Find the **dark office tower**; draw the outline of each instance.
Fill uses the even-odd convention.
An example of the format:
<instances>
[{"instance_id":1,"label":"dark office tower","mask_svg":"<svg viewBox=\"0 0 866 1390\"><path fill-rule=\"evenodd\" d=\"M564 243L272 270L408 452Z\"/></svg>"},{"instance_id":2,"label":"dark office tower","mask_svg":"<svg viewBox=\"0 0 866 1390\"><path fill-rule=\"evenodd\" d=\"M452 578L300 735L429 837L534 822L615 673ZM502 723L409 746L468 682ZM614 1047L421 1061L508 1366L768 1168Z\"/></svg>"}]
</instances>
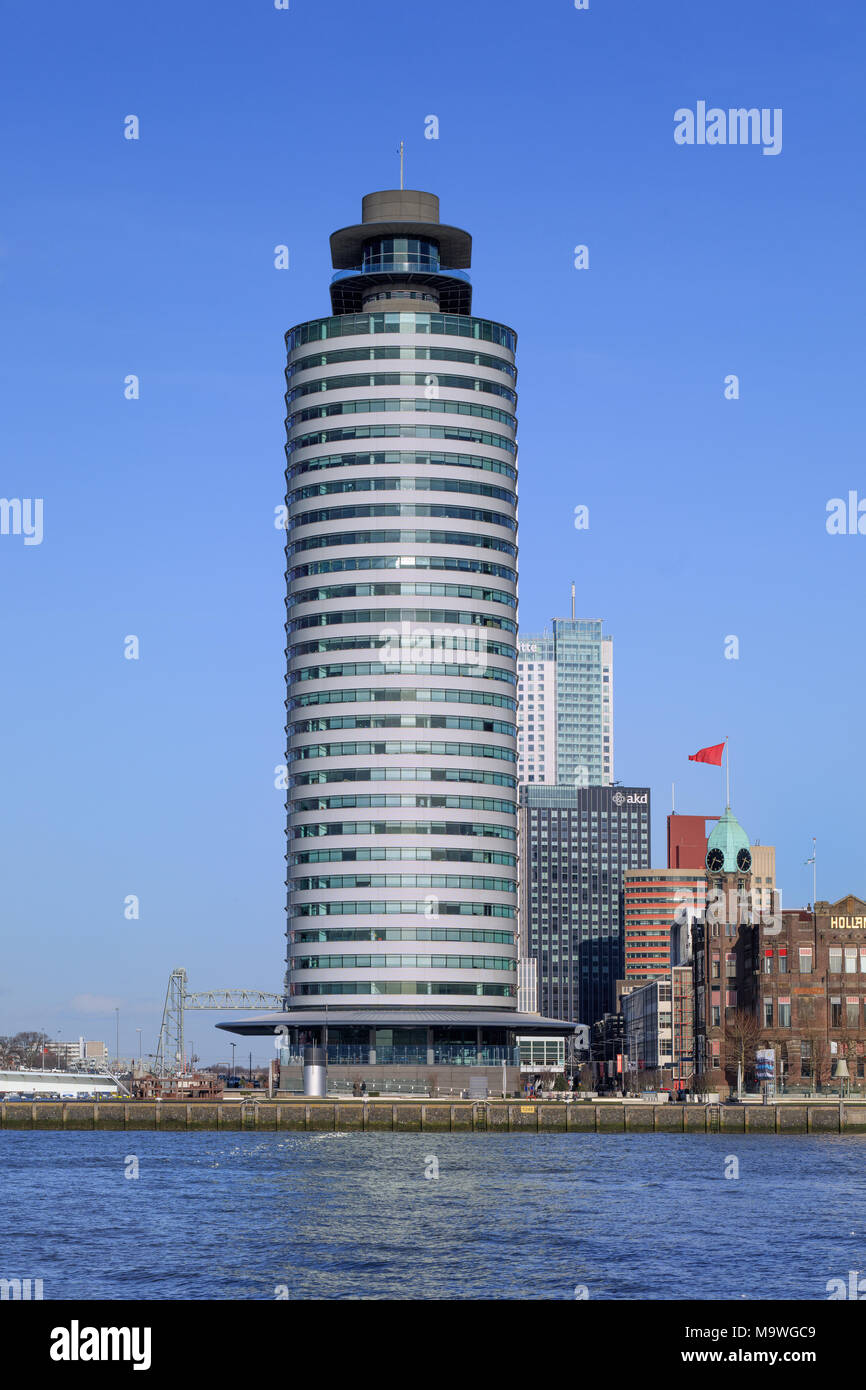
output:
<instances>
[{"instance_id":1,"label":"dark office tower","mask_svg":"<svg viewBox=\"0 0 866 1390\"><path fill-rule=\"evenodd\" d=\"M529 785L520 787L521 847L521 954L537 961L538 1009L549 1017L573 1019L589 1026L616 1007L616 982L624 973L623 879L625 871L650 865L650 793L648 788L616 787L575 788L564 786Z\"/></svg>"}]
</instances>

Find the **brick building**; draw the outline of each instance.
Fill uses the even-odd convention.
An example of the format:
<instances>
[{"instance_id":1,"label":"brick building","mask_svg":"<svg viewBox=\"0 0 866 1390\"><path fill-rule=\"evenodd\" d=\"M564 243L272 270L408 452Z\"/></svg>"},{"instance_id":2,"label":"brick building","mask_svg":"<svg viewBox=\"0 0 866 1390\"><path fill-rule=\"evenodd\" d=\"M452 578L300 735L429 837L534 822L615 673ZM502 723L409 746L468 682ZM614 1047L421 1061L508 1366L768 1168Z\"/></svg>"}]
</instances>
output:
<instances>
[{"instance_id":1,"label":"brick building","mask_svg":"<svg viewBox=\"0 0 866 1390\"><path fill-rule=\"evenodd\" d=\"M723 1085L733 1066L733 1083L737 1080L730 1030L736 1025L749 1032L748 1026L736 1024L741 1015L757 1017L757 997L753 961L756 938L753 931L751 853L748 837L728 806L709 837L706 851L707 903L692 925L694 1012L694 1072L702 1089L714 1090Z\"/></svg>"},{"instance_id":2,"label":"brick building","mask_svg":"<svg viewBox=\"0 0 866 1390\"><path fill-rule=\"evenodd\" d=\"M784 910L774 919L763 914L759 921L701 922L694 930L695 1069L709 1089L736 1083L737 1057L744 1059L746 1085L754 1082L754 1052L757 1047L773 1049L776 1056L776 1076L779 1089L836 1089L835 1071L838 1060L846 1059L852 1092L866 1088L866 901L850 894L836 903L818 902L813 910Z\"/></svg>"},{"instance_id":3,"label":"brick building","mask_svg":"<svg viewBox=\"0 0 866 1390\"><path fill-rule=\"evenodd\" d=\"M820 1090L832 1079L838 1059L846 1058L852 1091L862 1089L866 1074L866 901L849 894L834 904L820 900L813 911L783 911L780 932L773 934L762 923L758 929L757 959L751 962L756 978L762 1045L776 1051L776 1073L783 1084Z\"/></svg>"}]
</instances>

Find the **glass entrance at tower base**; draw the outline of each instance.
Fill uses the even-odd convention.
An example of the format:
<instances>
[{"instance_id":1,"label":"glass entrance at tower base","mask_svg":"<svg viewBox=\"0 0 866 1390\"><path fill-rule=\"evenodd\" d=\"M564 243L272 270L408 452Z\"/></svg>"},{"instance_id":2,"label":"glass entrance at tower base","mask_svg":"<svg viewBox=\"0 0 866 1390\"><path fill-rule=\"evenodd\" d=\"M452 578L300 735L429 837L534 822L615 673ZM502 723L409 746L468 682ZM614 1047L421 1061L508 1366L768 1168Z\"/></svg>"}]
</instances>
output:
<instances>
[{"instance_id":1,"label":"glass entrance at tower base","mask_svg":"<svg viewBox=\"0 0 866 1390\"><path fill-rule=\"evenodd\" d=\"M303 1094L305 1060L314 1050L327 1067L326 1094L333 1095L448 1097L521 1094L520 1041L528 1034L562 1039L565 1057L573 1058L577 1024L513 1010L462 1008L362 1008L340 1010L329 1008L298 1009L219 1023L218 1028L250 1038L268 1039L278 1063L278 1093Z\"/></svg>"},{"instance_id":2,"label":"glass entrance at tower base","mask_svg":"<svg viewBox=\"0 0 866 1390\"><path fill-rule=\"evenodd\" d=\"M519 1066L519 1048L510 1029L468 1027L462 1030L436 1027L379 1027L340 1026L329 1028L326 1048L322 1036L323 1028L292 1028L279 1053L281 1066L301 1065L304 1047L313 1044L324 1047L329 1065L375 1066L380 1065L415 1066Z\"/></svg>"}]
</instances>

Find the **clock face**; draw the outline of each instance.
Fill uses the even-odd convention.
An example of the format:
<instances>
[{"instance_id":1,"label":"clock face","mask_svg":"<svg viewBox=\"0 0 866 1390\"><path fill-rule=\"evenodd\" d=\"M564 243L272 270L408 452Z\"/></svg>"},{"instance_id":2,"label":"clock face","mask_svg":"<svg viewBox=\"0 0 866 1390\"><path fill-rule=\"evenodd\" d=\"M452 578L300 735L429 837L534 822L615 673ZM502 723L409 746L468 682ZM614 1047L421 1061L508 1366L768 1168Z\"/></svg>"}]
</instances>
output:
<instances>
[{"instance_id":1,"label":"clock face","mask_svg":"<svg viewBox=\"0 0 866 1390\"><path fill-rule=\"evenodd\" d=\"M724 864L724 855L720 848L714 847L709 850L706 857L706 864L708 869L714 872L720 871Z\"/></svg>"},{"instance_id":2,"label":"clock face","mask_svg":"<svg viewBox=\"0 0 866 1390\"><path fill-rule=\"evenodd\" d=\"M743 873L750 871L752 864L752 858L749 850L744 848L739 851L737 855L737 866Z\"/></svg>"}]
</instances>

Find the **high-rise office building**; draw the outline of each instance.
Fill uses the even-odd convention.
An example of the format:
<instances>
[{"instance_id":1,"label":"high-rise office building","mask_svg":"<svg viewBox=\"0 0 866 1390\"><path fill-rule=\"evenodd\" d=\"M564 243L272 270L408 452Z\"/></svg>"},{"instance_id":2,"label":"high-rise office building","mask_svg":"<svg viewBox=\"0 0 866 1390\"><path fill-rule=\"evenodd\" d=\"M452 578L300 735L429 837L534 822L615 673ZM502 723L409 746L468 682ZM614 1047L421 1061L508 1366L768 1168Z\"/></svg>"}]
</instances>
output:
<instances>
[{"instance_id":1,"label":"high-rise office building","mask_svg":"<svg viewBox=\"0 0 866 1390\"><path fill-rule=\"evenodd\" d=\"M331 316L298 324L287 333L287 931L286 1052L313 1038L335 1063L499 1066L514 1063L517 1013L516 703L517 660L516 337L511 327L472 315L469 233L440 222L437 196L393 189L364 197L361 222L332 234ZM244 1032L266 1031L264 1019L225 1026Z\"/></svg>"},{"instance_id":2,"label":"high-rise office building","mask_svg":"<svg viewBox=\"0 0 866 1390\"><path fill-rule=\"evenodd\" d=\"M520 637L518 658L518 776L520 783L563 784L571 786L606 786L612 783L614 766L613 693L613 643L598 620L554 618L551 632Z\"/></svg>"},{"instance_id":3,"label":"high-rise office building","mask_svg":"<svg viewBox=\"0 0 866 1390\"><path fill-rule=\"evenodd\" d=\"M553 635L547 633L518 640L517 732L518 744L518 782L548 784L556 783L556 667Z\"/></svg>"},{"instance_id":4,"label":"high-rise office building","mask_svg":"<svg viewBox=\"0 0 866 1390\"><path fill-rule=\"evenodd\" d=\"M686 922L705 908L706 869L643 869L627 870L624 875L624 979L628 982L643 982L669 973L671 963L670 942L671 929L678 921Z\"/></svg>"},{"instance_id":5,"label":"high-rise office building","mask_svg":"<svg viewBox=\"0 0 866 1390\"><path fill-rule=\"evenodd\" d=\"M520 787L521 889L520 913L521 957L532 957L537 963L538 1006L542 1014L591 1025L615 1007L616 982L623 974L624 951L623 890L625 870L646 868L650 861L650 793L648 788L543 786Z\"/></svg>"}]
</instances>

